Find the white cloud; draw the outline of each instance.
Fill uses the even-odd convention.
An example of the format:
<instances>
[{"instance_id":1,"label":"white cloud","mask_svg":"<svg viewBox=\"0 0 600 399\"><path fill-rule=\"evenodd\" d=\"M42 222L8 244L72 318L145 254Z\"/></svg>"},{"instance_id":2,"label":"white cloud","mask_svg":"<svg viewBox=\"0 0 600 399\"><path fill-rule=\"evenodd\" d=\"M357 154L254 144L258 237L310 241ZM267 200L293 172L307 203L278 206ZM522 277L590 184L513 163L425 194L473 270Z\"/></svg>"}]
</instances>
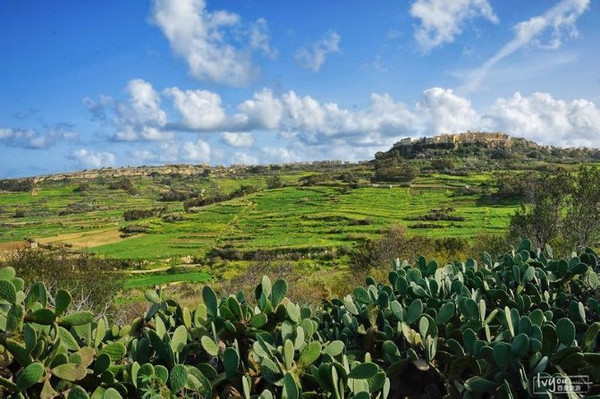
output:
<instances>
[{"instance_id":1,"label":"white cloud","mask_svg":"<svg viewBox=\"0 0 600 399\"><path fill-rule=\"evenodd\" d=\"M600 109L592 102L582 99L567 101L555 99L548 93L535 93L525 97L516 92L511 98L498 98L492 106L488 108L483 118L487 126L493 129L528 138L542 144L565 146L587 146L600 147Z\"/></svg>"},{"instance_id":2,"label":"white cloud","mask_svg":"<svg viewBox=\"0 0 600 399\"><path fill-rule=\"evenodd\" d=\"M425 132L433 134L465 131L471 129L478 129L480 117L472 107L468 99L455 95L451 89L445 89L437 87L426 90L423 94L419 103L417 103L417 111Z\"/></svg>"},{"instance_id":3,"label":"white cloud","mask_svg":"<svg viewBox=\"0 0 600 399\"><path fill-rule=\"evenodd\" d=\"M221 134L222 141L228 145L232 147L244 148L248 148L253 146L255 142L254 138L252 133L241 133L225 132Z\"/></svg>"},{"instance_id":4,"label":"white cloud","mask_svg":"<svg viewBox=\"0 0 600 399\"><path fill-rule=\"evenodd\" d=\"M211 150L210 146L207 142L200 140L195 141L197 142L185 142L181 148L180 153L181 157L185 160L197 162L210 162Z\"/></svg>"},{"instance_id":5,"label":"white cloud","mask_svg":"<svg viewBox=\"0 0 600 399\"><path fill-rule=\"evenodd\" d=\"M189 90L183 91L175 87L165 90L166 94L173 97L175 107L182 116L184 126L189 129L196 130L204 130L208 131L220 128L225 121L226 115L221 103L221 99L218 94L204 90Z\"/></svg>"},{"instance_id":6,"label":"white cloud","mask_svg":"<svg viewBox=\"0 0 600 399\"><path fill-rule=\"evenodd\" d=\"M303 141L317 143L339 137L352 138L357 144L364 145L368 142L380 141L380 135L388 136L410 131L414 121L414 114L402 103L395 102L388 94L371 94L372 105L367 109L353 112L339 107L337 103L330 103L322 104L310 96L299 97L295 92L291 91L283 95L281 100L285 111L281 127L284 131L302 133Z\"/></svg>"},{"instance_id":7,"label":"white cloud","mask_svg":"<svg viewBox=\"0 0 600 399\"><path fill-rule=\"evenodd\" d=\"M159 93L155 90L151 84L141 79L134 79L128 83L126 91L130 97L126 103L122 102L116 104L116 115L112 121L116 131L112 138L117 141L158 141L171 140L174 136L172 132L164 131L163 128L167 122L167 115L160 107L161 99Z\"/></svg>"},{"instance_id":8,"label":"white cloud","mask_svg":"<svg viewBox=\"0 0 600 399\"><path fill-rule=\"evenodd\" d=\"M264 163L283 163L298 162L306 159L306 157L301 156L297 153L289 148L279 147L266 147L261 150L261 158Z\"/></svg>"},{"instance_id":9,"label":"white cloud","mask_svg":"<svg viewBox=\"0 0 600 399\"><path fill-rule=\"evenodd\" d=\"M556 49L560 47L563 39L567 37L577 37L576 20L589 8L590 0L562 0L542 15L533 17L528 20L518 23L514 28L515 36L497 52L480 66L467 74L463 90L467 92L477 90L491 69L502 60L524 47L529 46L535 46L548 49ZM547 33L551 36L544 43L542 36Z\"/></svg>"},{"instance_id":10,"label":"white cloud","mask_svg":"<svg viewBox=\"0 0 600 399\"><path fill-rule=\"evenodd\" d=\"M155 0L152 16L154 23L159 26L163 33L167 38L174 52L187 62L191 75L198 80L216 82L236 86L245 85L258 73L258 69L253 63L251 57L252 50L258 49L269 56L273 56L274 50L270 47L265 19L260 19L251 26L247 34L249 44L235 46L232 42L231 34L233 30L239 30L243 24L239 15L222 10L216 11L207 11L205 0Z\"/></svg>"},{"instance_id":11,"label":"white cloud","mask_svg":"<svg viewBox=\"0 0 600 399\"><path fill-rule=\"evenodd\" d=\"M250 154L239 152L235 152L232 157L229 157L229 161L233 164L250 165L256 165L260 163L258 158L254 156L248 155Z\"/></svg>"},{"instance_id":12,"label":"white cloud","mask_svg":"<svg viewBox=\"0 0 600 399\"><path fill-rule=\"evenodd\" d=\"M417 43L423 52L427 52L445 43L449 43L453 42L456 36L462 34L462 29L466 22L470 20L482 17L494 23L499 21L492 8L487 0L417 0L411 6L410 13L412 17L419 19L420 24L416 29L414 36Z\"/></svg>"},{"instance_id":13,"label":"white cloud","mask_svg":"<svg viewBox=\"0 0 600 399\"><path fill-rule=\"evenodd\" d=\"M301 67L312 70L314 72L318 72L326 60L328 55L340 52L339 44L341 40L341 36L335 31L329 31L318 41L313 44L311 50L305 47L297 51L294 57Z\"/></svg>"},{"instance_id":14,"label":"white cloud","mask_svg":"<svg viewBox=\"0 0 600 399\"><path fill-rule=\"evenodd\" d=\"M169 142L162 143L157 148L150 150L139 150L132 152L131 157L138 163L206 163L210 162L211 156L211 146L206 142L199 139L194 142L188 141L183 143Z\"/></svg>"},{"instance_id":15,"label":"white cloud","mask_svg":"<svg viewBox=\"0 0 600 399\"><path fill-rule=\"evenodd\" d=\"M103 123L107 122L112 129L111 139L115 141L162 141L174 139L174 133L165 128L168 122L166 113L161 107L161 97L151 84L141 79L134 79L129 81L125 91L129 98L125 101L116 101L106 96L100 96L99 102L89 98L82 99L83 105L87 108L91 115L92 120L98 121Z\"/></svg>"},{"instance_id":16,"label":"white cloud","mask_svg":"<svg viewBox=\"0 0 600 399\"><path fill-rule=\"evenodd\" d=\"M45 134L33 129L27 129L19 128L15 129L11 128L0 128L0 144L12 147L16 147L32 149L45 149L54 146L59 141L73 141L79 138L77 134L71 131L70 126L64 127L60 126L52 129L50 132Z\"/></svg>"},{"instance_id":17,"label":"white cloud","mask_svg":"<svg viewBox=\"0 0 600 399\"><path fill-rule=\"evenodd\" d=\"M74 160L81 167L94 169L114 165L116 157L113 153L109 152L97 152L91 151L87 149L79 149L70 154L67 158Z\"/></svg>"},{"instance_id":18,"label":"white cloud","mask_svg":"<svg viewBox=\"0 0 600 399\"><path fill-rule=\"evenodd\" d=\"M255 93L253 99L245 101L237 107L241 113L235 117L239 122L244 124L247 129L276 129L279 125L283 115L283 106L280 100L276 98L271 90L263 89L262 91Z\"/></svg>"},{"instance_id":19,"label":"white cloud","mask_svg":"<svg viewBox=\"0 0 600 399\"><path fill-rule=\"evenodd\" d=\"M248 35L249 45L253 48L261 51L268 57L272 59L276 58L278 53L275 48L271 47L267 21L263 18L259 18L257 21L251 24Z\"/></svg>"},{"instance_id":20,"label":"white cloud","mask_svg":"<svg viewBox=\"0 0 600 399\"><path fill-rule=\"evenodd\" d=\"M161 97L151 84L141 79L134 79L128 82L126 91L129 95L129 100L127 104L122 103L118 105L117 109L120 117L124 123L136 125L147 125L164 126L167 120L166 113L160 107Z\"/></svg>"}]
</instances>

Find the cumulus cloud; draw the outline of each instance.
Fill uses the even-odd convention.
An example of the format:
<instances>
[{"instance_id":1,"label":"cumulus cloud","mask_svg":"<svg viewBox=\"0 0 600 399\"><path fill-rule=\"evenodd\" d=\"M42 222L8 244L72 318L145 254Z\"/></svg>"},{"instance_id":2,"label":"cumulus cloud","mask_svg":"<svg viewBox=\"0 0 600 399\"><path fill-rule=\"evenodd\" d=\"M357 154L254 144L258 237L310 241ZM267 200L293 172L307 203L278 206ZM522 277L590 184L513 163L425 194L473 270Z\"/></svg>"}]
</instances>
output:
<instances>
[{"instance_id":1,"label":"cumulus cloud","mask_svg":"<svg viewBox=\"0 0 600 399\"><path fill-rule=\"evenodd\" d=\"M101 96L98 101L89 98L85 98L81 101L90 113L91 119L106 124L112 128L113 132L110 137L113 141L162 141L174 139L174 132L167 130L167 115L161 107L161 97L151 84L141 79L134 79L129 81L125 91L128 97L127 101L116 101L110 97Z\"/></svg>"},{"instance_id":2,"label":"cumulus cloud","mask_svg":"<svg viewBox=\"0 0 600 399\"><path fill-rule=\"evenodd\" d=\"M342 37L335 31L329 31L318 41L314 43L311 48L302 48L295 53L295 58L301 67L312 70L314 72L318 72L325 62L328 56L333 53L339 53L340 51L339 45Z\"/></svg>"},{"instance_id":3,"label":"cumulus cloud","mask_svg":"<svg viewBox=\"0 0 600 399\"><path fill-rule=\"evenodd\" d=\"M270 45L266 20L260 19L250 26L246 31L244 43L234 43L234 30L243 31L243 21L239 15L224 10L214 11L207 10L205 0L155 0L152 15L153 22L159 27L167 38L175 54L183 58L186 62L193 77L199 80L216 82L236 86L245 85L258 73L258 69L252 61L252 51L259 50L272 58L276 52Z\"/></svg>"},{"instance_id":4,"label":"cumulus cloud","mask_svg":"<svg viewBox=\"0 0 600 399\"><path fill-rule=\"evenodd\" d=\"M518 23L514 28L514 37L490 58L479 67L468 73L463 90L468 91L477 90L490 70L501 61L522 48L529 46L535 46L548 49L558 49L565 37L578 37L576 26L577 19L589 8L590 0L563 0L543 14Z\"/></svg>"},{"instance_id":5,"label":"cumulus cloud","mask_svg":"<svg viewBox=\"0 0 600 399\"><path fill-rule=\"evenodd\" d=\"M414 115L404 103L395 102L388 94L371 94L372 105L366 109L354 112L341 108L335 103L328 103L322 104L310 96L300 96L291 91L282 96L281 101L284 111L284 117L281 124L281 129L287 132L300 132L303 141L317 144L323 141L343 137L348 139L353 138L357 144L365 145L364 138L370 138L369 142L378 140L379 135L393 135L410 131L414 120Z\"/></svg>"},{"instance_id":6,"label":"cumulus cloud","mask_svg":"<svg viewBox=\"0 0 600 399\"><path fill-rule=\"evenodd\" d=\"M281 113L278 126L272 128L280 131L280 137L295 148L302 148L300 152L306 159L310 154L307 148L321 149L314 153L315 157L331 148L346 149L350 155L387 146L400 137L429 135L476 130L503 131L547 145L578 146L582 145L600 147L600 109L593 102L583 99L568 101L557 99L546 93L536 93L526 96L516 93L510 98L499 98L490 106L479 111L475 109L468 98L457 95L453 90L435 87L425 91L418 102L412 106L396 101L388 94L371 94L371 106L361 110L353 111L345 109L334 103L321 103L310 96L301 96L292 91L271 99ZM276 159L274 154L265 153L266 159ZM294 160L291 149L289 155Z\"/></svg>"},{"instance_id":7,"label":"cumulus cloud","mask_svg":"<svg viewBox=\"0 0 600 399\"><path fill-rule=\"evenodd\" d=\"M437 87L426 90L417 104L416 108L425 132L437 133L442 132L459 132L479 128L480 118L478 113L473 109L469 100L465 98L455 95L451 89L445 89Z\"/></svg>"},{"instance_id":8,"label":"cumulus cloud","mask_svg":"<svg viewBox=\"0 0 600 399\"><path fill-rule=\"evenodd\" d=\"M221 134L222 141L228 145L232 147L243 148L248 148L253 146L255 142L254 137L251 133L243 133L225 132Z\"/></svg>"},{"instance_id":9,"label":"cumulus cloud","mask_svg":"<svg viewBox=\"0 0 600 399\"><path fill-rule=\"evenodd\" d=\"M260 163L261 163L257 157L241 152L235 152L232 157L229 157L229 161L233 164L250 165L256 165Z\"/></svg>"},{"instance_id":10,"label":"cumulus cloud","mask_svg":"<svg viewBox=\"0 0 600 399\"><path fill-rule=\"evenodd\" d=\"M95 169L107 166L111 166L115 164L115 160L116 158L114 154L110 152L96 152L86 149L78 149L71 153L67 158L75 161L80 167L89 168Z\"/></svg>"},{"instance_id":11,"label":"cumulus cloud","mask_svg":"<svg viewBox=\"0 0 600 399\"><path fill-rule=\"evenodd\" d=\"M182 121L168 126L199 132L221 132L223 141L231 146L252 146L253 140L249 132L265 130L296 134L307 142L318 143L338 137L352 137L362 145L374 142L381 142L381 136L392 136L401 132L409 132L413 127L416 118L404 103L396 102L387 94L371 94L371 106L363 110L353 111L342 108L337 103L321 103L309 95L301 96L292 90L277 96L270 90L264 89L255 93L252 99L244 101L237 106L237 113L229 116L221 106L220 97L216 94L205 91L182 91L176 88L164 91L175 99L175 107L182 116Z\"/></svg>"},{"instance_id":12,"label":"cumulus cloud","mask_svg":"<svg viewBox=\"0 0 600 399\"><path fill-rule=\"evenodd\" d=\"M262 91L255 93L253 100L247 100L238 106L240 113L236 118L238 122L245 125L249 129L277 129L283 116L283 106L280 100L276 98L272 91L264 88Z\"/></svg>"},{"instance_id":13,"label":"cumulus cloud","mask_svg":"<svg viewBox=\"0 0 600 399\"><path fill-rule=\"evenodd\" d=\"M425 53L445 43L450 43L454 41L455 37L462 33L462 29L466 22L478 18L483 18L497 24L499 20L487 0L416 0L412 5L410 11L411 16L418 19L420 23L414 33L414 37L421 50Z\"/></svg>"},{"instance_id":14,"label":"cumulus cloud","mask_svg":"<svg viewBox=\"0 0 600 399\"><path fill-rule=\"evenodd\" d=\"M133 79L128 83L126 91L129 95L129 99L128 103L120 103L117 108L120 117L124 123L135 125L148 125L163 126L167 121L166 113L161 109L160 105L161 101L160 96L150 83L140 79Z\"/></svg>"},{"instance_id":15,"label":"cumulus cloud","mask_svg":"<svg viewBox=\"0 0 600 399\"><path fill-rule=\"evenodd\" d=\"M176 110L180 113L183 118L183 123L184 127L194 130L204 130L208 131L220 128L226 120L226 111L222 108L221 99L218 94L204 90L187 90L183 91L176 87L174 88L166 89L165 93L173 98Z\"/></svg>"},{"instance_id":16,"label":"cumulus cloud","mask_svg":"<svg viewBox=\"0 0 600 399\"><path fill-rule=\"evenodd\" d=\"M72 126L68 125L59 125L46 133L40 133L37 129L9 128L0 128L0 143L10 147L15 147L31 149L45 149L54 146L60 141L73 141L77 139L78 135L71 130Z\"/></svg>"},{"instance_id":17,"label":"cumulus cloud","mask_svg":"<svg viewBox=\"0 0 600 399\"><path fill-rule=\"evenodd\" d=\"M255 147L255 134L271 134L287 145L257 148L240 163L252 163L254 158L264 162L294 161L312 159L367 159L367 155L388 147L399 138L409 136L414 137L472 130L504 131L545 144L600 146L600 111L594 103L583 99L568 101L553 98L550 94L536 92L526 97L518 93L508 98L499 98L487 108L475 110L469 98L456 94L453 90L437 87L425 90L417 103L409 104L395 100L388 94L372 93L369 106L357 110L345 108L334 102L324 103L308 95L301 95L292 90L278 95L267 89L257 91L252 98L241 102L232 114L226 111L218 94L203 90L182 90L176 87L163 90L163 95L173 99L173 108L181 114L181 122L168 124L166 114L160 108L160 95L145 81L129 84L130 100L113 104L114 116L109 118L118 129L120 140L162 140L166 137L171 138L152 150L137 150L131 156L140 162L207 162L211 160L228 160L224 154L237 149L238 155L246 153L240 149ZM33 131L0 129L0 141L12 145L44 147L48 142ZM167 129L195 131L201 133L218 133L222 143L231 149L214 149L204 140L177 142Z\"/></svg>"},{"instance_id":18,"label":"cumulus cloud","mask_svg":"<svg viewBox=\"0 0 600 399\"><path fill-rule=\"evenodd\" d=\"M211 149L210 144L200 139L195 141L187 141L182 143L172 142L161 143L157 148L150 150L138 150L131 153L132 159L139 163L206 163L210 162L211 156Z\"/></svg>"},{"instance_id":19,"label":"cumulus cloud","mask_svg":"<svg viewBox=\"0 0 600 399\"><path fill-rule=\"evenodd\" d=\"M534 93L529 96L523 96L517 92L510 98L498 98L492 106L488 108L483 117L486 125L496 130L508 132L534 140L539 143L550 145L571 146L585 146L600 147L600 109L592 102L582 99L567 101L556 99L547 93Z\"/></svg>"},{"instance_id":20,"label":"cumulus cloud","mask_svg":"<svg viewBox=\"0 0 600 399\"><path fill-rule=\"evenodd\" d=\"M264 163L282 163L297 162L302 161L308 159L304 156L302 156L298 153L292 149L283 147L266 147L261 150L261 157Z\"/></svg>"}]
</instances>

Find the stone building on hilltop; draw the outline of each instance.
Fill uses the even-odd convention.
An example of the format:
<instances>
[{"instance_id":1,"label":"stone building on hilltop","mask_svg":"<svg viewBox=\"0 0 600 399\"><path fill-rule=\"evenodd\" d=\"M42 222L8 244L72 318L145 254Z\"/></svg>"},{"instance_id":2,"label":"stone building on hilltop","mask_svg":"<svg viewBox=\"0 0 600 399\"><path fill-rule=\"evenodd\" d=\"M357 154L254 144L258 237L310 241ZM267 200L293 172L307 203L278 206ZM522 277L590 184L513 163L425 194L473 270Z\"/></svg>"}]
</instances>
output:
<instances>
[{"instance_id":1,"label":"stone building on hilltop","mask_svg":"<svg viewBox=\"0 0 600 399\"><path fill-rule=\"evenodd\" d=\"M411 146L416 145L434 146L439 145L445 147L451 147L456 148L461 145L470 144L475 144L479 143L484 144L488 147L510 147L511 143L511 138L508 134L496 132L472 132L468 131L463 133L449 134L443 134L431 137L425 137L420 139L416 139L408 137L401 140L394 144L394 148Z\"/></svg>"}]
</instances>

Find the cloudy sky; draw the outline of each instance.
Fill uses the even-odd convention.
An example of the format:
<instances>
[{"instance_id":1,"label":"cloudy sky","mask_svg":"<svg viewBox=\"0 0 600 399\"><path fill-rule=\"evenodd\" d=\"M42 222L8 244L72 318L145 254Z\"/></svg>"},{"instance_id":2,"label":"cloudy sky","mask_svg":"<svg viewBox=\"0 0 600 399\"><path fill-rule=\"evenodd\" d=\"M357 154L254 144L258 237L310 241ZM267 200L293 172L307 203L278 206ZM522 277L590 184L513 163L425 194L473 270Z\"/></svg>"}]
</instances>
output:
<instances>
[{"instance_id":1,"label":"cloudy sky","mask_svg":"<svg viewBox=\"0 0 600 399\"><path fill-rule=\"evenodd\" d=\"M252 164L331 159L354 160L371 159L376 151L388 149L397 139L471 130L503 131L541 143L564 146L600 146L600 0L379 0L312 0L292 1L270 0L30 1L5 0L0 3L0 177L14 177L111 166L155 165L169 163Z\"/></svg>"}]
</instances>

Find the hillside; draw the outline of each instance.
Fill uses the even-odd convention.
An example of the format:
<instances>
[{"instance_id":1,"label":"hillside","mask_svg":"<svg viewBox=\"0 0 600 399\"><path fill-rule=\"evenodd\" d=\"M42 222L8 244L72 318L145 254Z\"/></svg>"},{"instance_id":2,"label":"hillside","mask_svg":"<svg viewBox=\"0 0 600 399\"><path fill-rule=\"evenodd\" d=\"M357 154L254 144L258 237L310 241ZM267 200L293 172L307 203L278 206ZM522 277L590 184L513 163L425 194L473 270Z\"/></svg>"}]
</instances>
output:
<instances>
[{"instance_id":1,"label":"hillside","mask_svg":"<svg viewBox=\"0 0 600 399\"><path fill-rule=\"evenodd\" d=\"M596 160L600 160L600 150L587 148L563 148L551 146L542 146L529 140L499 132L474 132L468 131L463 133L443 134L437 136L418 138L407 137L395 143L389 151L377 153L375 159L380 160L393 157L400 157L406 159L425 159L437 157L463 157L468 156L491 160L497 159L512 160L543 160L548 162L577 161L583 162Z\"/></svg>"},{"instance_id":2,"label":"hillside","mask_svg":"<svg viewBox=\"0 0 600 399\"><path fill-rule=\"evenodd\" d=\"M347 163L335 161L258 166L169 165L160 167L112 168L30 178L0 180L0 257L7 256L5 251L32 246L53 250L63 248L75 252L83 251L121 262L127 289L217 276L228 278L265 260L291 263L300 270L311 271L343 269L356 264L366 243L379 239L395 226L400 226L407 236L418 240L420 253L444 259L475 255L481 238L502 237L519 202L518 198L494 199L498 181L495 170L504 169L508 175L575 167L572 157L559 163L529 157L498 159L480 153L502 149L521 155L526 149L545 150L536 144L500 135L494 140L480 141L481 136L454 135L407 142L401 141L385 154L378 154L373 162ZM479 155L459 156L461 151L475 152L479 148ZM403 158L400 153L411 154L418 151L423 155Z\"/></svg>"}]
</instances>

